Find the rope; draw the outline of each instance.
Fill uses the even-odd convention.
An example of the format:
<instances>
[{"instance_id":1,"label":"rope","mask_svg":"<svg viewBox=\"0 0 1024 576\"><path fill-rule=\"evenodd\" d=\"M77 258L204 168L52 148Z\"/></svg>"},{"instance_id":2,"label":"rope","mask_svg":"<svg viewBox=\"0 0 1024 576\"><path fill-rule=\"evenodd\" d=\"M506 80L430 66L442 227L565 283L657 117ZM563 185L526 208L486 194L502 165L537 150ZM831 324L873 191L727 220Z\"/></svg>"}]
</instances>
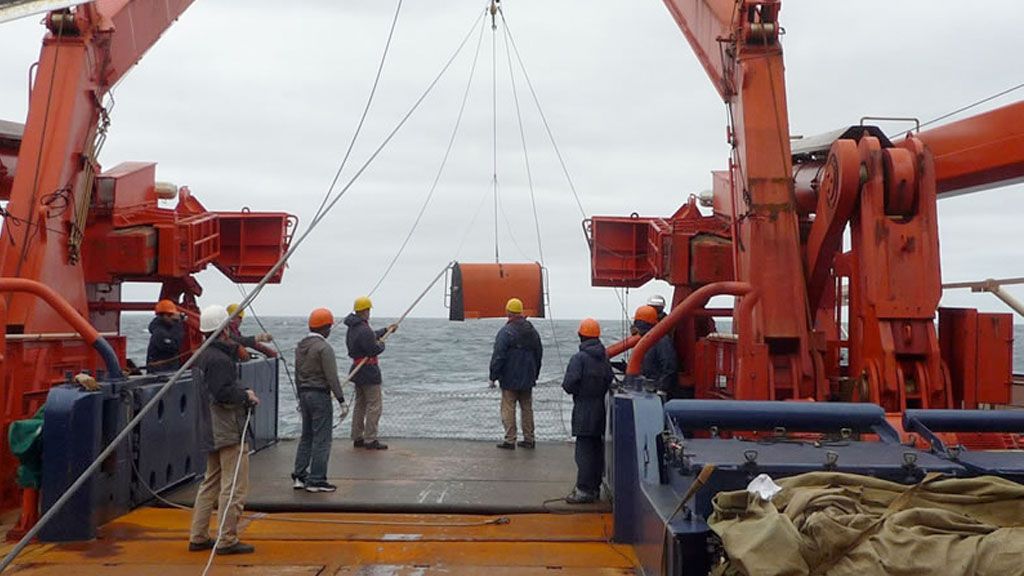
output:
<instances>
[{"instance_id":1,"label":"rope","mask_svg":"<svg viewBox=\"0 0 1024 576\"><path fill-rule=\"evenodd\" d=\"M490 10L492 19L492 123L493 145L492 149L493 161L492 183L493 187L494 229L494 242L495 262L500 264L499 247L498 199L497 153L497 97L496 78L497 74L496 57L496 25L495 18L496 4L492 1Z\"/></svg>"},{"instance_id":2,"label":"rope","mask_svg":"<svg viewBox=\"0 0 1024 576\"><path fill-rule=\"evenodd\" d=\"M581 214L585 219L586 213L581 200L567 167L566 163L554 137L552 130L540 104L538 97L527 72L520 53L502 9L499 7L498 12L505 26L506 32L535 104L537 108L549 139L555 151L561 167L577 205Z\"/></svg>"},{"instance_id":3,"label":"rope","mask_svg":"<svg viewBox=\"0 0 1024 576\"><path fill-rule=\"evenodd\" d=\"M404 251L418 226L434 194L445 169L455 142L462 120L477 66L483 35L485 22L481 21L480 32L472 65L467 83L454 127L441 163L426 197L413 224L402 243L399 249L389 263L381 277L370 291L368 295L372 296L385 280Z\"/></svg>"},{"instance_id":4,"label":"rope","mask_svg":"<svg viewBox=\"0 0 1024 576\"><path fill-rule=\"evenodd\" d=\"M78 477L39 520L11 549L0 562L0 573L8 568L28 544L53 517L60 512L67 503L127 436L157 404L197 359L212 343L236 316L256 299L273 276L278 273L313 231L379 155L429 94L467 42L478 21L487 12L481 11L467 35L448 61L421 96L349 181L335 196L320 215L314 218L310 225L294 242L239 304L239 310L229 316L161 388L128 424L117 435L88 467Z\"/></svg>"},{"instance_id":5,"label":"rope","mask_svg":"<svg viewBox=\"0 0 1024 576\"><path fill-rule=\"evenodd\" d=\"M990 96L982 99L930 120L919 125L922 128L963 112L978 106L1015 91L1024 88L1024 83L1021 83Z\"/></svg>"},{"instance_id":6,"label":"rope","mask_svg":"<svg viewBox=\"0 0 1024 576\"><path fill-rule=\"evenodd\" d=\"M360 133L373 101L382 74L402 6L403 0L398 0L396 8L387 39L368 98L352 138L329 188L315 214L314 219L321 214L349 158Z\"/></svg>"}]
</instances>

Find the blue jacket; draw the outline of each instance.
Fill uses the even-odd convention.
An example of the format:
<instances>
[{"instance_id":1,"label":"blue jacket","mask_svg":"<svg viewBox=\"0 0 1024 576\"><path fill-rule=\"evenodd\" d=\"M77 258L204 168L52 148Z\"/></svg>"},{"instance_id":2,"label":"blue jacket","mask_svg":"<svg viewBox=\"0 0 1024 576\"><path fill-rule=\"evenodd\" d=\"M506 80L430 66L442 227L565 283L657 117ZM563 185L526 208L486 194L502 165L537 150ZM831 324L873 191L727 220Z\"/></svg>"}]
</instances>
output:
<instances>
[{"instance_id":1,"label":"blue jacket","mask_svg":"<svg viewBox=\"0 0 1024 576\"><path fill-rule=\"evenodd\" d=\"M176 320L169 323L156 316L147 327L151 335L148 346L146 364L149 372L177 371L181 362L180 356L182 343L184 339L184 329L182 323Z\"/></svg>"},{"instance_id":2,"label":"blue jacket","mask_svg":"<svg viewBox=\"0 0 1024 576\"><path fill-rule=\"evenodd\" d=\"M604 346L599 339L594 338L581 342L579 351L572 356L568 364L562 385L563 389L573 396L572 431L573 436L603 436L605 429L605 399L614 376Z\"/></svg>"},{"instance_id":3,"label":"blue jacket","mask_svg":"<svg viewBox=\"0 0 1024 576\"><path fill-rule=\"evenodd\" d=\"M678 376L678 358L671 338L666 336L661 338L645 355L642 364L642 374L648 380L652 381L658 390L669 392L677 388ZM638 322L637 326L641 334L645 334L652 328L644 322Z\"/></svg>"},{"instance_id":4,"label":"blue jacket","mask_svg":"<svg viewBox=\"0 0 1024 576\"><path fill-rule=\"evenodd\" d=\"M355 313L351 313L345 318L344 323L347 327L346 342L349 357L353 359L350 371L355 369L362 358L371 358L359 370L352 379L353 383L357 385L377 385L382 383L382 374L375 358L385 350L385 344L379 340L387 330L383 329L375 331L370 327L367 321Z\"/></svg>"},{"instance_id":5,"label":"blue jacket","mask_svg":"<svg viewBox=\"0 0 1024 576\"><path fill-rule=\"evenodd\" d=\"M497 334L490 364L489 379L498 381L503 390L523 391L531 389L535 385L541 369L543 349L540 337L530 322L522 318L516 318L509 321Z\"/></svg>"}]
</instances>

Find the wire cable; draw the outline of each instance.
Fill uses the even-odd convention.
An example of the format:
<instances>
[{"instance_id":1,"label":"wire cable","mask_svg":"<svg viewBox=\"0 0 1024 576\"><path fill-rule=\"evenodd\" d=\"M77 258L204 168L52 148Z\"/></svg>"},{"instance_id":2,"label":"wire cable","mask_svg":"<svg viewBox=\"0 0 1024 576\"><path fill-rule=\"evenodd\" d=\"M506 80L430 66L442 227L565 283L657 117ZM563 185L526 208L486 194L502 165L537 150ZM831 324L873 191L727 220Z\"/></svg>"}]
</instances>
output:
<instances>
[{"instance_id":1,"label":"wire cable","mask_svg":"<svg viewBox=\"0 0 1024 576\"><path fill-rule=\"evenodd\" d=\"M1024 82L1016 85L990 96L961 107L948 113L932 119L919 125L922 128L966 111L1018 90L1024 88Z\"/></svg>"},{"instance_id":2,"label":"wire cable","mask_svg":"<svg viewBox=\"0 0 1024 576\"><path fill-rule=\"evenodd\" d=\"M498 11L506 30L511 44L534 102L537 108L549 139L554 149L575 201L582 216L586 218L586 212L568 169L567 165L555 139L549 123L544 113L531 80L527 72L513 35L504 14L503 10L499 8Z\"/></svg>"},{"instance_id":3,"label":"wire cable","mask_svg":"<svg viewBox=\"0 0 1024 576\"><path fill-rule=\"evenodd\" d=\"M402 6L403 0L398 0L387 39L369 95L352 138L349 143L348 147L329 188L315 214L314 218L320 215L329 199L332 191L344 169L360 133L372 104L383 71Z\"/></svg>"},{"instance_id":4,"label":"wire cable","mask_svg":"<svg viewBox=\"0 0 1024 576\"><path fill-rule=\"evenodd\" d=\"M410 229L397 252L387 266L380 278L370 291L368 296L372 296L386 279L407 246L419 224L434 194L445 169L456 140L468 100L478 61L484 31L485 21L481 21L480 32L478 39L475 53L467 83L454 127L441 163L426 197Z\"/></svg>"},{"instance_id":5,"label":"wire cable","mask_svg":"<svg viewBox=\"0 0 1024 576\"><path fill-rule=\"evenodd\" d=\"M481 11L464 39L435 78L406 114L328 205L320 216L313 219L309 226L294 242L239 304L239 308L219 325L188 360L170 378L140 410L136 415L112 440L42 516L36 524L13 546L0 563L0 572L6 570L39 531L59 513L67 503L100 467L149 412L153 409L185 372L190 370L197 359L227 327L232 320L255 300L272 278L279 272L308 237L385 148L429 94L462 49L486 11Z\"/></svg>"}]
</instances>

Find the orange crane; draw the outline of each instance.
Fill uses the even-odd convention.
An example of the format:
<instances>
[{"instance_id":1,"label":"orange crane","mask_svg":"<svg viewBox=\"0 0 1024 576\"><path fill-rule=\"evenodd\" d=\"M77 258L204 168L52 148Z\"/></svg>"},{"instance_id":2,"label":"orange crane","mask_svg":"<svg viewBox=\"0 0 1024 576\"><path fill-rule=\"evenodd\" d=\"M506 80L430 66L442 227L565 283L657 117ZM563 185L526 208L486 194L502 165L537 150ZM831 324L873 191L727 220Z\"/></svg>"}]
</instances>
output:
<instances>
[{"instance_id":1,"label":"orange crane","mask_svg":"<svg viewBox=\"0 0 1024 576\"><path fill-rule=\"evenodd\" d=\"M125 364L125 338L120 335L120 312L127 310L152 310L153 302L122 302L121 285L125 282L160 283L160 298L174 301L191 322L199 311L195 300L203 291L192 275L213 264L235 282L257 282L287 250L296 218L283 212L210 212L186 188L156 183L154 163L129 162L104 171L97 160L110 121L105 103L110 90L191 4L191 0L101 0L49 12L25 125L0 123L0 200L7 200L0 249L0 377L4 392L1 403L4 430L14 421L31 416L45 400L50 387L83 370L105 370L116 375ZM0 506L16 504L15 465L5 435L0 446ZM94 350L94 342L109 342L110 354L104 359ZM199 341L199 334L193 323L185 353ZM162 208L159 201L177 199L175 208Z\"/></svg>"},{"instance_id":2,"label":"orange crane","mask_svg":"<svg viewBox=\"0 0 1024 576\"><path fill-rule=\"evenodd\" d=\"M651 279L663 279L675 286L674 306L682 311L637 344L640 353L660 334L672 331L683 366L675 394L702 398L856 400L876 402L892 413L911 408L948 408L1009 401L1012 328L1010 315L938 309L941 291L936 201L940 196L967 193L1016 181L1024 177L1024 103L1018 103L893 141L875 126L856 126L816 138L791 140L788 122L778 0L664 0L728 109L731 155L728 170L715 172L710 215L701 214L694 197L670 218L593 217L588 223L593 285L637 287ZM757 302L735 308L735 324L745 327L736 336L717 334L707 317L734 314L732 310L699 310L714 294L743 294ZM639 373L639 360L634 356L629 373Z\"/></svg>"}]
</instances>

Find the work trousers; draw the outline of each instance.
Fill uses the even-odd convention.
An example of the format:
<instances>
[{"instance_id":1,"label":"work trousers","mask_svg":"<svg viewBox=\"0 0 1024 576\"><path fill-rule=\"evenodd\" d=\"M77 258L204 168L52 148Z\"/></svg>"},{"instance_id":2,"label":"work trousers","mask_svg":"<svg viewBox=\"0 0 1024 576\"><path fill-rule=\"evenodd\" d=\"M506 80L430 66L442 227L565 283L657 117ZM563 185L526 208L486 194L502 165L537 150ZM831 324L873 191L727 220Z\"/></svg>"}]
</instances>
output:
<instances>
[{"instance_id":1,"label":"work trousers","mask_svg":"<svg viewBox=\"0 0 1024 576\"><path fill-rule=\"evenodd\" d=\"M353 417L351 431L351 439L356 440L361 439L367 443L376 441L378 436L378 425L382 410L381 384L374 385L355 385L355 401L352 413Z\"/></svg>"},{"instance_id":2,"label":"work trousers","mask_svg":"<svg viewBox=\"0 0 1024 576\"><path fill-rule=\"evenodd\" d=\"M577 490L599 495L601 485L604 465L604 439L600 436L577 436L575 446L575 459L578 471L576 484Z\"/></svg>"},{"instance_id":3,"label":"work trousers","mask_svg":"<svg viewBox=\"0 0 1024 576\"><path fill-rule=\"evenodd\" d=\"M232 546L238 542L237 528L247 495L249 486L249 458L247 445L235 444L208 453L205 476L198 490L194 505L190 535L190 542L200 543L211 539L210 532L210 521L215 505L223 517L223 530L219 544L220 549ZM234 493L229 506L228 501L236 464L241 456ZM219 516L218 527L222 520Z\"/></svg>"},{"instance_id":4,"label":"work trousers","mask_svg":"<svg viewBox=\"0 0 1024 576\"><path fill-rule=\"evenodd\" d=\"M299 390L299 403L302 419L302 431L296 454L293 477L311 483L326 482L326 478L332 441L333 417L332 398L326 390Z\"/></svg>"},{"instance_id":5,"label":"work trousers","mask_svg":"<svg viewBox=\"0 0 1024 576\"><path fill-rule=\"evenodd\" d=\"M501 406L501 417L505 432L505 442L515 443L517 437L516 414L516 402L520 407L522 428L525 441L530 442L535 441L534 417L532 403L532 388L524 390L510 390L502 389Z\"/></svg>"}]
</instances>

